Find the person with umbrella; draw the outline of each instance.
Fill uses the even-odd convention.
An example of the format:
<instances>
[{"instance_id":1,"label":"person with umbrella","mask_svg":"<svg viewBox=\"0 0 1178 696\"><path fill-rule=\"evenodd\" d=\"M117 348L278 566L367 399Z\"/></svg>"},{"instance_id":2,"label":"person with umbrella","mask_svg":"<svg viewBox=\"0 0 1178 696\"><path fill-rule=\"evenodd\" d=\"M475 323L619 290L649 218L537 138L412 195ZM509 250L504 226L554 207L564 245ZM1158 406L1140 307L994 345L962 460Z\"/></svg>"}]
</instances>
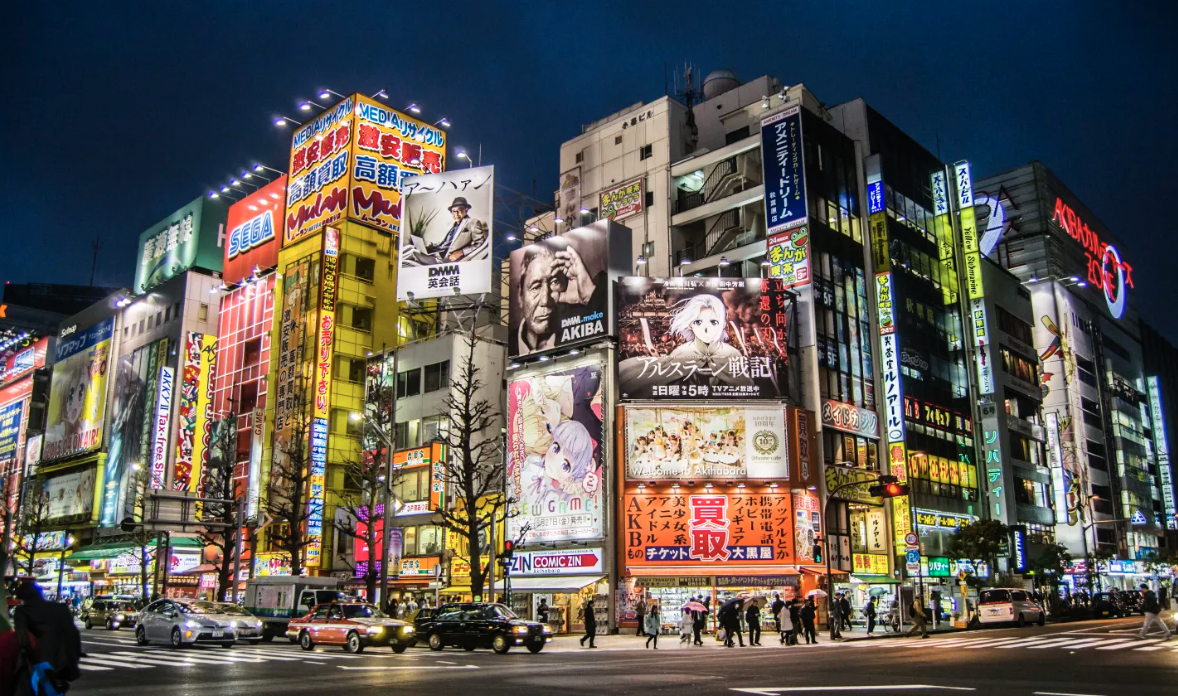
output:
<instances>
[{"instance_id":1,"label":"person with umbrella","mask_svg":"<svg viewBox=\"0 0 1178 696\"><path fill-rule=\"evenodd\" d=\"M744 601L740 596L729 600L719 607L717 614L717 621L725 632L725 645L730 648L734 647L734 637L739 641L740 647L745 647L740 627L739 613Z\"/></svg>"},{"instance_id":2,"label":"person with umbrella","mask_svg":"<svg viewBox=\"0 0 1178 696\"><path fill-rule=\"evenodd\" d=\"M871 593L863 610L863 612L867 620L867 635L872 635L875 625L877 613L876 606L876 596Z\"/></svg>"},{"instance_id":3,"label":"person with umbrella","mask_svg":"<svg viewBox=\"0 0 1178 696\"><path fill-rule=\"evenodd\" d=\"M798 637L802 630L802 624L800 616L801 607L799 606L800 602L795 596L789 603L788 607L790 622L792 625L792 631L788 638L787 643L793 645L798 645Z\"/></svg>"},{"instance_id":4,"label":"person with umbrella","mask_svg":"<svg viewBox=\"0 0 1178 696\"><path fill-rule=\"evenodd\" d=\"M775 610L774 617L776 628L780 635L780 642L782 645L793 644L794 623L790 615L796 613L796 609L792 608L793 602L791 601L788 605L778 597L772 606L777 607L780 603L780 608Z\"/></svg>"},{"instance_id":5,"label":"person with umbrella","mask_svg":"<svg viewBox=\"0 0 1178 696\"><path fill-rule=\"evenodd\" d=\"M704 626L708 609L697 597L693 598L680 608L682 617L681 622L681 639L686 643L685 635L691 635L693 645L702 645L701 632Z\"/></svg>"}]
</instances>

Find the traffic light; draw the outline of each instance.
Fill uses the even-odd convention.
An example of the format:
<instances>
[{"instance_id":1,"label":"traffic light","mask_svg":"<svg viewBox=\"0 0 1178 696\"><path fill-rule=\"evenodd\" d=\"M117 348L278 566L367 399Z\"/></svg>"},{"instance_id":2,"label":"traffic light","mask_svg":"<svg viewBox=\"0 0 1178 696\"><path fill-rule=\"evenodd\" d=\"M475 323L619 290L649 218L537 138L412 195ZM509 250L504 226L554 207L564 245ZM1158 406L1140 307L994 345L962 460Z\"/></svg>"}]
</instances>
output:
<instances>
[{"instance_id":1,"label":"traffic light","mask_svg":"<svg viewBox=\"0 0 1178 696\"><path fill-rule=\"evenodd\" d=\"M885 498L892 498L907 495L909 491L909 487L905 484L899 483L898 477L887 475L878 477L877 484L869 487L868 491L871 496Z\"/></svg>"},{"instance_id":2,"label":"traffic light","mask_svg":"<svg viewBox=\"0 0 1178 696\"><path fill-rule=\"evenodd\" d=\"M820 542L813 544L813 558L815 563L823 563L823 544Z\"/></svg>"},{"instance_id":3,"label":"traffic light","mask_svg":"<svg viewBox=\"0 0 1178 696\"><path fill-rule=\"evenodd\" d=\"M514 548L514 542L510 540L504 541L502 557L509 561L513 558Z\"/></svg>"}]
</instances>

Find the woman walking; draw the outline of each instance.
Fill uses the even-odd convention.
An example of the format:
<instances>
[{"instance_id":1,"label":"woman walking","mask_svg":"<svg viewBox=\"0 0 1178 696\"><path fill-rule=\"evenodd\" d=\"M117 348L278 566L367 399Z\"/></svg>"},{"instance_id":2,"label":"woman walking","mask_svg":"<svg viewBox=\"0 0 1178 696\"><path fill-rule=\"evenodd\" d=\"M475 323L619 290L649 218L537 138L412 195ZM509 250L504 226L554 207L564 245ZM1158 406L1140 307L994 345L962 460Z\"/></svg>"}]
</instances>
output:
<instances>
[{"instance_id":1,"label":"woman walking","mask_svg":"<svg viewBox=\"0 0 1178 696\"><path fill-rule=\"evenodd\" d=\"M657 649L657 643L661 626L660 625L660 613L658 604L652 604L649 608L646 616L644 629L647 635L646 648L650 648L652 640L654 643L654 649Z\"/></svg>"},{"instance_id":2,"label":"woman walking","mask_svg":"<svg viewBox=\"0 0 1178 696\"><path fill-rule=\"evenodd\" d=\"M792 601L789 605L782 602L776 618L780 635L780 642L783 646L788 643L793 644L792 637L794 630L794 624L791 615L791 611Z\"/></svg>"}]
</instances>

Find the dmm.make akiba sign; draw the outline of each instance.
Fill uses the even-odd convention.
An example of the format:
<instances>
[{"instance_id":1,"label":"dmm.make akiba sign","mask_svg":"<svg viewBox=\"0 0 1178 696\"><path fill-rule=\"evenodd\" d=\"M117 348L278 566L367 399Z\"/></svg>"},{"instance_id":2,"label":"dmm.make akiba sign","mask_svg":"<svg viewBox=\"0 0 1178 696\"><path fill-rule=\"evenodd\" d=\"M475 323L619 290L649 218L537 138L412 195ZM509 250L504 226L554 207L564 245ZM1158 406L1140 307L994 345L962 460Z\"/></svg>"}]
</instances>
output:
<instances>
[{"instance_id":1,"label":"dmm.make akiba sign","mask_svg":"<svg viewBox=\"0 0 1178 696\"><path fill-rule=\"evenodd\" d=\"M1056 223L1084 248L1087 262L1087 281L1102 290L1110 313L1115 318L1121 318L1124 314L1127 288L1134 288L1132 276L1132 266L1121 259L1120 254L1116 247L1101 240L1099 234L1095 231L1061 198L1056 198L1052 221Z\"/></svg>"},{"instance_id":2,"label":"dmm.make akiba sign","mask_svg":"<svg viewBox=\"0 0 1178 696\"><path fill-rule=\"evenodd\" d=\"M510 569L511 575L553 575L576 574L593 574L602 572L603 548L588 548L553 551L541 551L515 552Z\"/></svg>"}]
</instances>

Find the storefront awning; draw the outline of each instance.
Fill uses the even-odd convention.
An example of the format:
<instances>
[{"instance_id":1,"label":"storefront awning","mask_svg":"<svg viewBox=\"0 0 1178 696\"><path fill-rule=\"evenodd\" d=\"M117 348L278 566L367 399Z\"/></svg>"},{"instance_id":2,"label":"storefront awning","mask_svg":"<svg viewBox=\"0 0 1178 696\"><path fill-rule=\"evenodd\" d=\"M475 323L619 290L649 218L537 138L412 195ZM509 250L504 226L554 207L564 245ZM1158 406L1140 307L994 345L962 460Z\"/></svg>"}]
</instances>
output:
<instances>
[{"instance_id":1,"label":"storefront awning","mask_svg":"<svg viewBox=\"0 0 1178 696\"><path fill-rule=\"evenodd\" d=\"M512 592L542 592L565 593L576 592L590 585L603 580L605 576L548 576L544 577L528 577L512 578L510 581Z\"/></svg>"},{"instance_id":2,"label":"storefront awning","mask_svg":"<svg viewBox=\"0 0 1178 696\"><path fill-rule=\"evenodd\" d=\"M802 574L807 575L825 576L827 573L826 569L807 566L799 566L799 570ZM831 575L850 575L846 571L835 568L833 568L829 571Z\"/></svg>"},{"instance_id":3,"label":"storefront awning","mask_svg":"<svg viewBox=\"0 0 1178 696\"><path fill-rule=\"evenodd\" d=\"M71 561L86 561L112 559L124 554L133 552L134 546L124 542L115 542L111 543L95 544L81 549L70 556Z\"/></svg>"},{"instance_id":4,"label":"storefront awning","mask_svg":"<svg viewBox=\"0 0 1178 696\"><path fill-rule=\"evenodd\" d=\"M858 574L850 575L850 582L864 584L901 584L898 580L889 576Z\"/></svg>"}]
</instances>

